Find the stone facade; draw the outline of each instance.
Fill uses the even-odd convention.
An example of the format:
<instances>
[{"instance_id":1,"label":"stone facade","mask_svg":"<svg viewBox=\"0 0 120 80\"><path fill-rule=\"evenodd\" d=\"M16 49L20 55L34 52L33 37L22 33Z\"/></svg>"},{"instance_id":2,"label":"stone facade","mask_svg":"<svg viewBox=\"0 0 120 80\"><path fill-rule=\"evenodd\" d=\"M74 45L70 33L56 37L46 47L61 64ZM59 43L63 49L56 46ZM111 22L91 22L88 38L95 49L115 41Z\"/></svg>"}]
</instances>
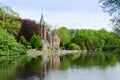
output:
<instances>
[{"instance_id":1,"label":"stone facade","mask_svg":"<svg viewBox=\"0 0 120 80\"><path fill-rule=\"evenodd\" d=\"M58 50L60 45L60 39L55 30L53 38L53 48Z\"/></svg>"},{"instance_id":2,"label":"stone facade","mask_svg":"<svg viewBox=\"0 0 120 80\"><path fill-rule=\"evenodd\" d=\"M56 32L56 30L50 30L48 26L46 26L44 21L43 14L41 14L40 25L40 35L42 39L42 44L43 42L42 48L43 50L47 50L50 46L53 50L54 49L58 50L60 47L60 39Z\"/></svg>"}]
</instances>

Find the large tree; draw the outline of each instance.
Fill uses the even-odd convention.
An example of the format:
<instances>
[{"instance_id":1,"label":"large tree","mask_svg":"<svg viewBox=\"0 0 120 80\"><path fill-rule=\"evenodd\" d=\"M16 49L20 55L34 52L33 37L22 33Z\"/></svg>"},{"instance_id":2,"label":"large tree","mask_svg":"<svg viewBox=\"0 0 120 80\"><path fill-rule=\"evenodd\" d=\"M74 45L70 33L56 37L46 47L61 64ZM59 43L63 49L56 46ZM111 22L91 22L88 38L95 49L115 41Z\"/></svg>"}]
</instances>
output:
<instances>
[{"instance_id":1,"label":"large tree","mask_svg":"<svg viewBox=\"0 0 120 80\"><path fill-rule=\"evenodd\" d=\"M120 14L116 16L111 20L112 22L114 32L119 36L120 36Z\"/></svg>"},{"instance_id":2,"label":"large tree","mask_svg":"<svg viewBox=\"0 0 120 80\"><path fill-rule=\"evenodd\" d=\"M112 15L115 17L111 20L113 25L113 30L114 30L116 34L120 36L120 0L100 0L100 1L102 4L102 6L105 12L109 12L111 16Z\"/></svg>"},{"instance_id":3,"label":"large tree","mask_svg":"<svg viewBox=\"0 0 120 80\"><path fill-rule=\"evenodd\" d=\"M1 27L6 30L11 34L15 36L19 35L18 34L18 32L21 26L20 22L18 21L19 17L19 14L14 11L9 7L5 5L1 4L0 5L0 26L1 24L0 28Z\"/></svg>"},{"instance_id":4,"label":"large tree","mask_svg":"<svg viewBox=\"0 0 120 80\"><path fill-rule=\"evenodd\" d=\"M102 2L102 7L105 9L103 10L111 13L111 14L116 13L120 13L120 0L100 0L101 4Z\"/></svg>"},{"instance_id":5,"label":"large tree","mask_svg":"<svg viewBox=\"0 0 120 80\"><path fill-rule=\"evenodd\" d=\"M89 53L92 48L92 44L93 40L92 42L93 33L92 35L93 31L84 29L81 30L79 30L72 39L71 42L75 43L80 46L80 48L83 50L86 46L86 48Z\"/></svg>"},{"instance_id":6,"label":"large tree","mask_svg":"<svg viewBox=\"0 0 120 80\"><path fill-rule=\"evenodd\" d=\"M18 37L23 36L24 36L27 41L31 41L30 40L32 36L32 35L36 34L40 34L40 30L39 26L36 22L29 19L24 19L22 20L23 19L20 20L22 25L19 33Z\"/></svg>"},{"instance_id":7,"label":"large tree","mask_svg":"<svg viewBox=\"0 0 120 80\"><path fill-rule=\"evenodd\" d=\"M63 47L64 47L70 42L70 38L69 33L66 27L62 27L58 29L57 32L60 38L62 48Z\"/></svg>"}]
</instances>

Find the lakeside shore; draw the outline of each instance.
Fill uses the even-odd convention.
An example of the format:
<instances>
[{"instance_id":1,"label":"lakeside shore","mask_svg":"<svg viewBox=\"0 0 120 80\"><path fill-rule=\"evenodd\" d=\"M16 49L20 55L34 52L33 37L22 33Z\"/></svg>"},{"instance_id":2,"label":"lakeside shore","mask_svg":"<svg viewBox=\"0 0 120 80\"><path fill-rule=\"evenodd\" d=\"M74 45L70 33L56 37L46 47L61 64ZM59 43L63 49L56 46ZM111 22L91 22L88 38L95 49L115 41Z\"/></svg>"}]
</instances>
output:
<instances>
[{"instance_id":1,"label":"lakeside shore","mask_svg":"<svg viewBox=\"0 0 120 80\"><path fill-rule=\"evenodd\" d=\"M88 52L86 50L82 51L83 50L52 50L38 51L34 50L36 49L32 49L27 51L27 56L32 57L40 56L45 55L54 55L52 54L62 55L75 53Z\"/></svg>"}]
</instances>

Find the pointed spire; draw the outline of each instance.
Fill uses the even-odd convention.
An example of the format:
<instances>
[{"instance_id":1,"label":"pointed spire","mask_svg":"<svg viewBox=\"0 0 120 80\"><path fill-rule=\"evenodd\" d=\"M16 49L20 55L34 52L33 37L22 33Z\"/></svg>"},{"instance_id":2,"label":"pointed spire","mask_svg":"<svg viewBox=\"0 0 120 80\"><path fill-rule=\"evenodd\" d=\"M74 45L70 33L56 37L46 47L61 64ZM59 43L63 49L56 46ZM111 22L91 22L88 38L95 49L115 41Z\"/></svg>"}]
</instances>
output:
<instances>
[{"instance_id":1,"label":"pointed spire","mask_svg":"<svg viewBox=\"0 0 120 80\"><path fill-rule=\"evenodd\" d=\"M43 14L41 14L40 24L43 25L44 23L44 21Z\"/></svg>"},{"instance_id":2,"label":"pointed spire","mask_svg":"<svg viewBox=\"0 0 120 80\"><path fill-rule=\"evenodd\" d=\"M41 25L44 25L44 21L43 14L43 8L42 11L40 22Z\"/></svg>"}]
</instances>

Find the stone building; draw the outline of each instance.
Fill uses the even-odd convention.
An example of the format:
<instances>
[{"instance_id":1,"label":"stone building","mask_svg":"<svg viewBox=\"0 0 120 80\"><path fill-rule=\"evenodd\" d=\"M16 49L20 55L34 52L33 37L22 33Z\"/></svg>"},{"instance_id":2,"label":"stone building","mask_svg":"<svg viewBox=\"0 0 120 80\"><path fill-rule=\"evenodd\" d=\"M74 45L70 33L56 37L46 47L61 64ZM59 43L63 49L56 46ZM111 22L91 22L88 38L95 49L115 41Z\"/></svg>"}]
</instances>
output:
<instances>
[{"instance_id":1,"label":"stone building","mask_svg":"<svg viewBox=\"0 0 120 80\"><path fill-rule=\"evenodd\" d=\"M49 26L46 26L46 24L43 17L43 14L41 14L40 25L40 35L42 39L42 49L45 50L46 50L51 47L53 49L54 49L58 50L60 47L60 39L58 35L57 34L56 30L50 30Z\"/></svg>"},{"instance_id":2,"label":"stone building","mask_svg":"<svg viewBox=\"0 0 120 80\"><path fill-rule=\"evenodd\" d=\"M53 35L53 48L58 50L60 45L60 39L55 30L53 33L54 37Z\"/></svg>"}]
</instances>

